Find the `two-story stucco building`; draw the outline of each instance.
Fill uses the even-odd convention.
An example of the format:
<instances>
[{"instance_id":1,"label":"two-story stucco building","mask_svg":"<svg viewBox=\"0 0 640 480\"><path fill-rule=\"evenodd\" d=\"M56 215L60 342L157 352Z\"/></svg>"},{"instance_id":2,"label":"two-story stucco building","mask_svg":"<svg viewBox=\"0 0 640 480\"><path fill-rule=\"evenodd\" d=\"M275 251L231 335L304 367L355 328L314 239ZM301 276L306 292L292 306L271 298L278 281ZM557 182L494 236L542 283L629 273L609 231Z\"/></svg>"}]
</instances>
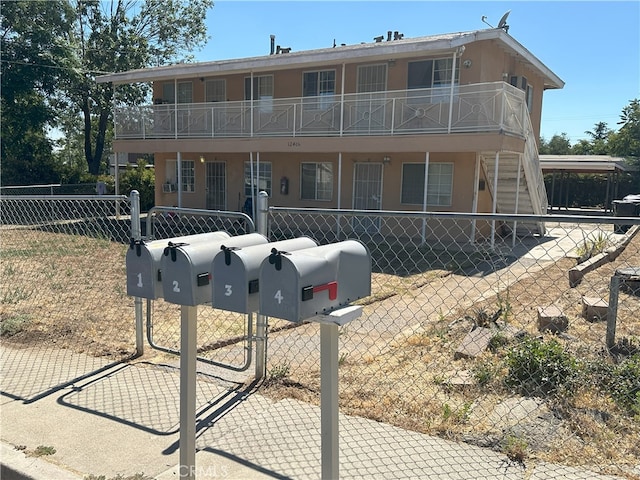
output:
<instances>
[{"instance_id":1,"label":"two-story stucco building","mask_svg":"<svg viewBox=\"0 0 640 480\"><path fill-rule=\"evenodd\" d=\"M258 189L269 192L271 205L299 207L546 214L547 200L537 150L544 90L563 88L563 81L502 28L412 38L391 32L368 43L297 52L275 47L272 36L270 52L260 57L175 65L104 75L97 81L118 83L153 82L153 104L115 108L115 152L151 152L155 154L156 205L239 211Z\"/></svg>"}]
</instances>

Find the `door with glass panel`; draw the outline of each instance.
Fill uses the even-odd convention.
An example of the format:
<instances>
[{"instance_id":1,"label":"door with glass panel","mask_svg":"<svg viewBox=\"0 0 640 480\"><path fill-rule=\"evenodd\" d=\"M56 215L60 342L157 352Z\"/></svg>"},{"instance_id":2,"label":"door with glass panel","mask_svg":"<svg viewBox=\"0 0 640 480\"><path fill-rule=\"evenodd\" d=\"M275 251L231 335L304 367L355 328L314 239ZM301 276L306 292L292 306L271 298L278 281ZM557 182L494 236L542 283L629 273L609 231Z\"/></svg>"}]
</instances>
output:
<instances>
[{"instance_id":1,"label":"door with glass panel","mask_svg":"<svg viewBox=\"0 0 640 480\"><path fill-rule=\"evenodd\" d=\"M351 129L359 131L366 131L372 134L385 132L387 128L385 124L386 95L387 81L387 64L380 64L376 65L367 65L358 67L357 79L357 96L350 109L351 114L346 129Z\"/></svg>"},{"instance_id":2,"label":"door with glass panel","mask_svg":"<svg viewBox=\"0 0 640 480\"><path fill-rule=\"evenodd\" d=\"M380 210L382 206L382 181L383 163L356 163L354 166L354 183L353 208L357 210ZM355 217L353 221L353 229L357 232L378 233L380 229L380 217L374 216L368 216L366 217Z\"/></svg>"},{"instance_id":3,"label":"door with glass panel","mask_svg":"<svg viewBox=\"0 0 640 480\"><path fill-rule=\"evenodd\" d=\"M226 199L226 164L223 162L206 162L206 208L212 210L227 210Z\"/></svg>"}]
</instances>

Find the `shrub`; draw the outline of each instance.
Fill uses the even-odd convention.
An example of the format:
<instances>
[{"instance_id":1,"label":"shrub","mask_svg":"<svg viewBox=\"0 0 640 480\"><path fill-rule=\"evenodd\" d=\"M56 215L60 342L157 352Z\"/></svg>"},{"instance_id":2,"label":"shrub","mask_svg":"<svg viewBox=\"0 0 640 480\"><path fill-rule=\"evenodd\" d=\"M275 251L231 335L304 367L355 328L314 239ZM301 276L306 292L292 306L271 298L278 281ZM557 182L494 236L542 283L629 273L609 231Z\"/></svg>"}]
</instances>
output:
<instances>
[{"instance_id":1,"label":"shrub","mask_svg":"<svg viewBox=\"0 0 640 480\"><path fill-rule=\"evenodd\" d=\"M636 354L613 367L613 373L609 387L610 392L612 397L617 404L633 416L640 416L640 354Z\"/></svg>"},{"instance_id":2,"label":"shrub","mask_svg":"<svg viewBox=\"0 0 640 480\"><path fill-rule=\"evenodd\" d=\"M515 388L519 393L529 396L540 396L558 392L563 387L575 379L578 369L576 361L555 338L545 341L529 337L525 337L522 342L516 345L508 351L506 361L508 368L506 383L509 387Z\"/></svg>"}]
</instances>

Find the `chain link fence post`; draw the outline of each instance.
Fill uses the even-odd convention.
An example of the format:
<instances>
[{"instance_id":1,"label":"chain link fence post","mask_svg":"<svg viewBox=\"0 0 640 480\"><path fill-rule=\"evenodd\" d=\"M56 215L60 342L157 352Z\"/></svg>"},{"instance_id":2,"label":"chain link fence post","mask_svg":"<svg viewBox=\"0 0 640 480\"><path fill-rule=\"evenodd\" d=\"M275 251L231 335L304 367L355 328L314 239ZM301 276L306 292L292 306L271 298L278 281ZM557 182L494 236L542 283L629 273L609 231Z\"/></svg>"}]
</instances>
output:
<instances>
[{"instance_id":1,"label":"chain link fence post","mask_svg":"<svg viewBox=\"0 0 640 480\"><path fill-rule=\"evenodd\" d=\"M132 242L141 240L142 236L141 231L140 204L140 196L138 190L132 190L130 194L131 210L131 236ZM135 318L136 340L136 355L139 356L143 355L144 351L144 334L143 321L142 298L136 296L134 300Z\"/></svg>"},{"instance_id":2,"label":"chain link fence post","mask_svg":"<svg viewBox=\"0 0 640 480\"><path fill-rule=\"evenodd\" d=\"M258 313L256 316L256 334L255 338L256 344L256 353L255 378L260 379L264 377L266 373L267 327L267 317ZM258 195L256 214L257 232L268 238L268 210L269 206L268 202L269 198L267 192L261 190Z\"/></svg>"}]
</instances>

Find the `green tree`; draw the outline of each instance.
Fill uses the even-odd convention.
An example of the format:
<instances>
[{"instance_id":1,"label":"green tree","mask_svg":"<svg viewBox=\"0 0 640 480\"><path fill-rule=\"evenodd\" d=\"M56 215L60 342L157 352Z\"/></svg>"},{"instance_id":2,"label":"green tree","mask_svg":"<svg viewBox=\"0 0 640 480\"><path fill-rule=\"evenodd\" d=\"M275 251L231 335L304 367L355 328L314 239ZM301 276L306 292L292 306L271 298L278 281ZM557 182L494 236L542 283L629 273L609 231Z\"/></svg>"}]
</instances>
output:
<instances>
[{"instance_id":1,"label":"green tree","mask_svg":"<svg viewBox=\"0 0 640 480\"><path fill-rule=\"evenodd\" d=\"M609 148L608 141L613 131L609 129L606 122L598 122L592 131L584 131L590 138L590 140L584 139L579 140L571 149L573 154L580 155L609 155Z\"/></svg>"},{"instance_id":2,"label":"green tree","mask_svg":"<svg viewBox=\"0 0 640 480\"><path fill-rule=\"evenodd\" d=\"M566 133L559 134L554 135L549 142L546 142L543 137L540 142L539 153L547 155L566 155L571 153L571 146L570 142Z\"/></svg>"},{"instance_id":3,"label":"green tree","mask_svg":"<svg viewBox=\"0 0 640 480\"><path fill-rule=\"evenodd\" d=\"M213 5L212 0L191 0L187 2L180 0L78 0L73 3L74 21L69 37L81 69L74 71L64 86L67 104L72 112L79 114L82 119L83 149L89 172L95 175L99 174L108 150L109 135L108 130L114 101L135 104L142 102L148 94L148 85L132 85L119 87L115 92L112 84L96 84L96 76L102 73L117 72L165 64L182 60L189 60L188 53L202 46L207 39L205 20L207 10Z\"/></svg>"},{"instance_id":4,"label":"green tree","mask_svg":"<svg viewBox=\"0 0 640 480\"><path fill-rule=\"evenodd\" d=\"M129 165L123 173L120 179L120 193L124 195L129 195L132 190L137 190L140 195L140 206L142 211L147 211L155 205L155 174L153 169L146 168L147 162L143 159L139 159L136 167Z\"/></svg>"},{"instance_id":5,"label":"green tree","mask_svg":"<svg viewBox=\"0 0 640 480\"><path fill-rule=\"evenodd\" d=\"M0 76L1 104L2 114L0 152L2 163L2 184L9 185L58 182L59 178L51 140L46 133L55 126L56 116L54 105L51 100L55 94L57 86L66 74L70 51L63 37L69 26L70 9L65 1L4 1L0 2L1 67Z\"/></svg>"},{"instance_id":6,"label":"green tree","mask_svg":"<svg viewBox=\"0 0 640 480\"><path fill-rule=\"evenodd\" d=\"M609 141L610 154L625 158L638 160L640 157L640 99L633 99L623 110L618 124L620 127L616 133L611 134Z\"/></svg>"}]
</instances>

